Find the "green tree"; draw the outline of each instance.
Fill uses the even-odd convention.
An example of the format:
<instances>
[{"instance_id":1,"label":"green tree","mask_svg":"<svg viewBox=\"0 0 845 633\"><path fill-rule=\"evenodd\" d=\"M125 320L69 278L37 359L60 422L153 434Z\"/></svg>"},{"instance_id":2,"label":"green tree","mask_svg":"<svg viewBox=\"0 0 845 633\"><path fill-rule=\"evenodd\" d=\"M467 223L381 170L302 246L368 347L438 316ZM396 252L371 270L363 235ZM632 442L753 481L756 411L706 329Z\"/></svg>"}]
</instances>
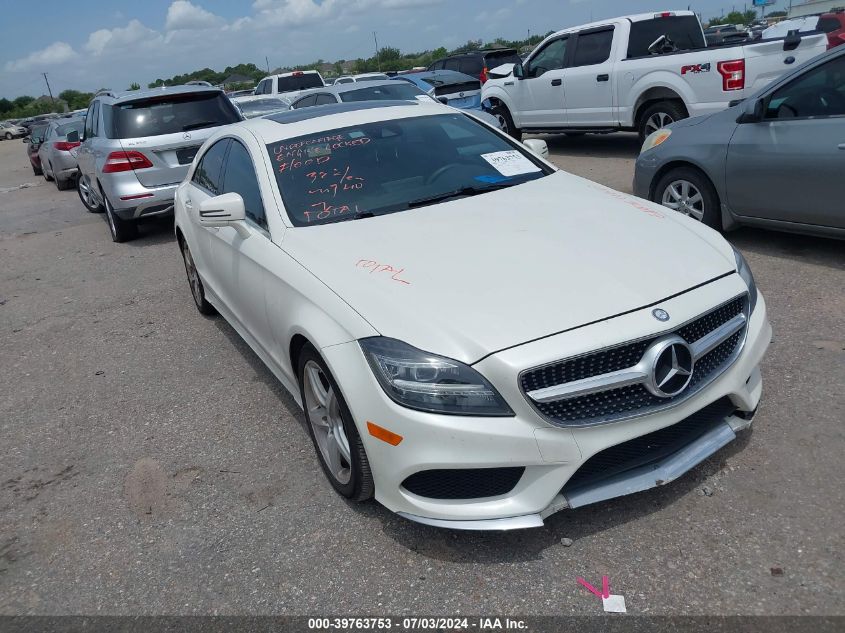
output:
<instances>
[{"instance_id":1,"label":"green tree","mask_svg":"<svg viewBox=\"0 0 845 633\"><path fill-rule=\"evenodd\" d=\"M140 90L141 86L136 82L132 82L127 89L127 90L131 91Z\"/></svg>"},{"instance_id":2,"label":"green tree","mask_svg":"<svg viewBox=\"0 0 845 633\"><path fill-rule=\"evenodd\" d=\"M59 93L58 97L66 102L70 111L87 107L94 93L76 91L78 90L68 89Z\"/></svg>"},{"instance_id":3,"label":"green tree","mask_svg":"<svg viewBox=\"0 0 845 633\"><path fill-rule=\"evenodd\" d=\"M0 98L0 113L5 113L10 111L14 109L14 104L6 98Z\"/></svg>"},{"instance_id":4,"label":"green tree","mask_svg":"<svg viewBox=\"0 0 845 633\"><path fill-rule=\"evenodd\" d=\"M26 95L15 98L12 103L17 108L24 108L31 104L31 103L35 101L34 97Z\"/></svg>"}]
</instances>

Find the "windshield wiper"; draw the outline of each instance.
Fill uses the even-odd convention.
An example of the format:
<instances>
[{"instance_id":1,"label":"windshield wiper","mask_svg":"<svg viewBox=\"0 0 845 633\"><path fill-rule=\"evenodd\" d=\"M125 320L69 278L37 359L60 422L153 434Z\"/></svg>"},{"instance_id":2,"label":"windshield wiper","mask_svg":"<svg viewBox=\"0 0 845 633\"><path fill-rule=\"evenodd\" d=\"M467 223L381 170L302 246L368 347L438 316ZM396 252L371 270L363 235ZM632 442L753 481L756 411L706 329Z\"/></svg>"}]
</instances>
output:
<instances>
[{"instance_id":1,"label":"windshield wiper","mask_svg":"<svg viewBox=\"0 0 845 633\"><path fill-rule=\"evenodd\" d=\"M468 186L455 190L411 201L407 203L407 208L410 209L428 205L460 197L467 197L482 194L490 191L507 188L522 183L501 183L482 187Z\"/></svg>"},{"instance_id":2,"label":"windshield wiper","mask_svg":"<svg viewBox=\"0 0 845 633\"><path fill-rule=\"evenodd\" d=\"M218 121L204 121L195 123L183 126L183 131L187 131L211 126L219 125Z\"/></svg>"},{"instance_id":3,"label":"windshield wiper","mask_svg":"<svg viewBox=\"0 0 845 633\"><path fill-rule=\"evenodd\" d=\"M328 224L335 223L352 220L358 220L368 218L375 217L375 214L369 211L360 211L353 214L340 216L325 222L320 223L323 224Z\"/></svg>"}]
</instances>

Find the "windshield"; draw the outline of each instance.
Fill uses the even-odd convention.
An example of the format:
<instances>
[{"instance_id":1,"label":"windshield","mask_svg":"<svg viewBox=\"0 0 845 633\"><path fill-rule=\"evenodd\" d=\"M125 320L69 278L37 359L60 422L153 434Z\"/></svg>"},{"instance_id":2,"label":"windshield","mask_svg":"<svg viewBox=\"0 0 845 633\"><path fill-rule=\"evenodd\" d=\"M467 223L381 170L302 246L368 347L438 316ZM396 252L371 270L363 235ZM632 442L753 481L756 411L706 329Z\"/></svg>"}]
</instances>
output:
<instances>
[{"instance_id":1,"label":"windshield","mask_svg":"<svg viewBox=\"0 0 845 633\"><path fill-rule=\"evenodd\" d=\"M271 159L276 166L276 180L289 217L295 226L313 225L403 211L454 198L467 196L540 178L552 172L537 159L511 141L466 115L457 113L382 121L351 127L346 127L280 141L267 146Z\"/></svg>"},{"instance_id":2,"label":"windshield","mask_svg":"<svg viewBox=\"0 0 845 633\"><path fill-rule=\"evenodd\" d=\"M290 106L287 102L280 99L262 99L237 103L245 117L252 118L267 114L290 109Z\"/></svg>"},{"instance_id":3,"label":"windshield","mask_svg":"<svg viewBox=\"0 0 845 633\"><path fill-rule=\"evenodd\" d=\"M302 73L304 74L292 75L278 78L278 86L277 93L302 90L324 86L323 82L317 73Z\"/></svg>"},{"instance_id":4,"label":"windshield","mask_svg":"<svg viewBox=\"0 0 845 633\"><path fill-rule=\"evenodd\" d=\"M352 102L382 100L414 100L419 96L425 96L425 93L420 89L412 84L397 81L389 84L385 84L364 87L339 93L340 98L344 102Z\"/></svg>"},{"instance_id":5,"label":"windshield","mask_svg":"<svg viewBox=\"0 0 845 633\"><path fill-rule=\"evenodd\" d=\"M242 119L227 97L220 91L209 93L192 93L177 95L156 97L133 102L114 105L111 109L112 138L134 138L176 133L228 124Z\"/></svg>"}]
</instances>

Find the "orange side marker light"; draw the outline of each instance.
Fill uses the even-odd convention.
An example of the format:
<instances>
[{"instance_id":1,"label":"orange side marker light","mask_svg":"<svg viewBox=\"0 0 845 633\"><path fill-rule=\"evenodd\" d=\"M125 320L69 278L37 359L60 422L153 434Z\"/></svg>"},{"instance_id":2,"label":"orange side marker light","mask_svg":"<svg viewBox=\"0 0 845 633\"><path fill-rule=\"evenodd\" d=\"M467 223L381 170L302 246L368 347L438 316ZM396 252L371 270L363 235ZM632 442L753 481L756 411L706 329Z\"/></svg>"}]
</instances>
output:
<instances>
[{"instance_id":1,"label":"orange side marker light","mask_svg":"<svg viewBox=\"0 0 845 633\"><path fill-rule=\"evenodd\" d=\"M403 437L388 430L369 421L367 421L367 428L370 435L387 443L393 446L399 445L402 441Z\"/></svg>"}]
</instances>

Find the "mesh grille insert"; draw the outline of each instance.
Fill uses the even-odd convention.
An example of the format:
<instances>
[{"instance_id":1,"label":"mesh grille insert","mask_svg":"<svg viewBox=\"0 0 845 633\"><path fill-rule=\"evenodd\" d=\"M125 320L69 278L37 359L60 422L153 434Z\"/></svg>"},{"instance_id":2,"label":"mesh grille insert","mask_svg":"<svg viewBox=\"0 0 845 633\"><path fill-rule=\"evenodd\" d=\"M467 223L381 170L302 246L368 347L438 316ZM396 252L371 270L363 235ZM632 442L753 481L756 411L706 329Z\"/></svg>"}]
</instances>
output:
<instances>
[{"instance_id":1,"label":"mesh grille insert","mask_svg":"<svg viewBox=\"0 0 845 633\"><path fill-rule=\"evenodd\" d=\"M497 496L507 494L516 486L524 471L525 467L503 467L501 468L466 469L436 469L417 472L405 479L402 486L411 493L424 497L436 499L471 499Z\"/></svg>"},{"instance_id":2,"label":"mesh grille insert","mask_svg":"<svg viewBox=\"0 0 845 633\"><path fill-rule=\"evenodd\" d=\"M637 384L571 398L543 403L530 402L549 420L562 426L586 426L620 419L685 399L724 369L744 337L744 328L697 361L690 383L683 392L672 398L663 398L653 395L641 384ZM525 393L635 366L650 345L659 338L671 333L667 332L649 338L602 350L523 372L520 378L520 386ZM743 312L747 298L742 295L673 331L689 343L693 343Z\"/></svg>"}]
</instances>

